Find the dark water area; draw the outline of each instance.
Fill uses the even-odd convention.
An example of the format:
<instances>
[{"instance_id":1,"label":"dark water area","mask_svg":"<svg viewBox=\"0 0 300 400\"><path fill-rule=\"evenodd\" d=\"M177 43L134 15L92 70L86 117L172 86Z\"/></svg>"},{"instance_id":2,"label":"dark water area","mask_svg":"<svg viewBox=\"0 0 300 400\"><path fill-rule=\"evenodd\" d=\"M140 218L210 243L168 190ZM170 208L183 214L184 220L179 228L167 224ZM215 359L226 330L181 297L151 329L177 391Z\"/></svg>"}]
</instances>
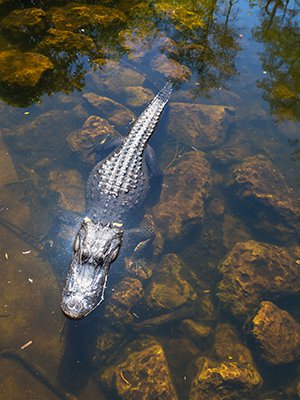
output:
<instances>
[{"instance_id":1,"label":"dark water area","mask_svg":"<svg viewBox=\"0 0 300 400\"><path fill-rule=\"evenodd\" d=\"M300 131L299 127L300 57L299 1L210 0L196 1L16 1L2 0L0 4L0 261L0 399L24 400L33 399L140 399L225 400L246 399L275 400L300 398L300 258L299 211ZM127 135L134 120L167 81L173 81L174 91L151 140L164 176L162 186L153 182L143 218L155 228L156 238L148 250L133 258L131 254L121 254L111 267L104 302L85 319L77 321L68 320L60 310L61 293L72 252L74 238L84 213L84 191L89 172L99 159L97 151L109 135Z\"/></svg>"}]
</instances>

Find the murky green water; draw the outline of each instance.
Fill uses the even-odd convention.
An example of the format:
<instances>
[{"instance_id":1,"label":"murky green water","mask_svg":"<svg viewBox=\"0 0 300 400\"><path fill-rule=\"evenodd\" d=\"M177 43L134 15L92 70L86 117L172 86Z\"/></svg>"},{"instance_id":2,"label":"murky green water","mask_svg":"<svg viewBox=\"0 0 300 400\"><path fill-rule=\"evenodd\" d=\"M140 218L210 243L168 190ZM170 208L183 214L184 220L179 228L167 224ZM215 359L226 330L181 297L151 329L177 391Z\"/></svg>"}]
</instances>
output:
<instances>
[{"instance_id":1,"label":"murky green water","mask_svg":"<svg viewBox=\"0 0 300 400\"><path fill-rule=\"evenodd\" d=\"M13 400L70 398L87 399L219 399L300 399L299 349L300 341L299 153L299 94L300 90L299 3L292 1L261 2L204 0L200 2L159 0L151 2L125 1L116 2L2 1L0 7L0 102L1 125L0 150L0 338L0 398ZM151 198L145 212L145 218L154 222L156 236L152 250L138 260L118 259L111 267L105 302L83 321L66 321L60 310L61 292L80 215L84 212L84 188L89 172L97 160L95 148L112 128L126 136L134 119L169 78L174 81L174 92L151 141L165 175L159 200Z\"/></svg>"}]
</instances>

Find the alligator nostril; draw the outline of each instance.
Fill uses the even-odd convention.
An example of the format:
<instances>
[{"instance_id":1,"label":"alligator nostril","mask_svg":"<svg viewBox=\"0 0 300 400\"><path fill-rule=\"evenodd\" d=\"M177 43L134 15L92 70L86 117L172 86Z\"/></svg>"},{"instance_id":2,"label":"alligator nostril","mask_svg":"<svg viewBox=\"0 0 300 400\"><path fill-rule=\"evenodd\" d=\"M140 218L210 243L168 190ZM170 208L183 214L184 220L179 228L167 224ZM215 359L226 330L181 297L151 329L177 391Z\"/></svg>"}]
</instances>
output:
<instances>
[{"instance_id":1,"label":"alligator nostril","mask_svg":"<svg viewBox=\"0 0 300 400\"><path fill-rule=\"evenodd\" d=\"M82 310L83 306L82 308L82 303L80 301L72 300L68 303L68 308L71 310L77 311L77 312Z\"/></svg>"}]
</instances>

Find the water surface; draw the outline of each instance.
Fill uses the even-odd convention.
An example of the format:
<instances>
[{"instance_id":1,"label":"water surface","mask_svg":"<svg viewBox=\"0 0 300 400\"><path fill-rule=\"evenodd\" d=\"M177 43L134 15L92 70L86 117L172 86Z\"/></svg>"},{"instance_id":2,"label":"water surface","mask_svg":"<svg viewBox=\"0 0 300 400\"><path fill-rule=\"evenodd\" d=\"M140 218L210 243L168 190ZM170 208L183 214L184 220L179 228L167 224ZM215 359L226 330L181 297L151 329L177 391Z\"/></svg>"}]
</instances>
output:
<instances>
[{"instance_id":1,"label":"water surface","mask_svg":"<svg viewBox=\"0 0 300 400\"><path fill-rule=\"evenodd\" d=\"M264 208L249 209L247 204L237 200L229 184L233 168L251 156L264 155L280 172L286 184L282 199L288 198L296 211L299 204L299 89L299 4L295 1L171 1L74 2L46 1L2 1L0 12L0 110L1 116L0 169L0 221L1 293L0 297L1 337L0 381L2 397L8 399L57 399L70 393L80 399L117 399L116 386L108 387L103 377L127 346L134 354L135 344L147 337L162 344L179 399L193 399L190 388L197 369L190 368L199 356L216 359L214 344L219 323L232 324L240 340L248 346L264 383L245 397L266 399L299 398L299 367L297 361L287 365L271 366L260 357L260 352L247 327L250 318L236 318L217 297L218 283L222 278L217 266L236 243L251 240L273 244L289 250L292 246L299 258L299 235L296 230L278 228L280 216L260 221ZM92 115L104 118L122 135L126 135L133 121L168 78L174 82L174 92L151 141L165 176L162 192L169 198L178 196L181 211L174 210L174 218L182 212L183 223L179 231L172 227L172 219L162 218L159 202L150 205L146 212L153 215L157 231L154 254L147 255L144 274L127 272L121 259L112 266L105 302L86 320L68 323L60 310L60 296L78 222L77 215L84 212L84 188L89 172L96 160L95 152L79 139L84 122ZM151 288L159 278L161 286L165 275L165 292L171 291L175 283L189 289L189 294L162 306L150 306ZM299 296L284 292L275 303L300 322ZM207 338L199 344L184 327L183 319L193 319L210 330ZM165 256L171 253L182 261L167 260L171 269L180 264L180 278L153 272ZM203 105L200 138L193 137L190 104ZM120 300L113 293L125 278L133 298ZM90 93L116 101L103 109L94 107ZM171 317L166 322L135 327L139 323L163 315ZM192 192L203 178L202 197L195 201L185 197L190 182L190 197L199 196L199 191ZM124 386L130 386L130 378L120 370ZM149 392L147 397L138 394L133 398L158 398ZM280 200L281 187L273 189ZM189 216L186 204L194 206Z\"/></svg>"}]
</instances>

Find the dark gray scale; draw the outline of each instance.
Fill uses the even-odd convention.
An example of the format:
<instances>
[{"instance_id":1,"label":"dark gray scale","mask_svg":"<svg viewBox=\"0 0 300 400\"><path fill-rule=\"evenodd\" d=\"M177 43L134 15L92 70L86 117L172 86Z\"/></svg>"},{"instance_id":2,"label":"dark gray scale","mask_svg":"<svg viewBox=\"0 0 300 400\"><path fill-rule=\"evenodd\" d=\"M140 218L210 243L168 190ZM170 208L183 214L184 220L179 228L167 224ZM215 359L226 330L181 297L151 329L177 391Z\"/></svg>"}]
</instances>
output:
<instances>
[{"instance_id":1,"label":"dark gray scale","mask_svg":"<svg viewBox=\"0 0 300 400\"><path fill-rule=\"evenodd\" d=\"M86 206L87 216L94 220L102 223L115 222L124 224L131 219L132 212L144 202L149 186L148 172L144 155L145 149L161 113L171 93L171 85L168 83L158 95L154 98L150 104L137 120L122 145L104 160L98 163L93 169L89 177L86 192Z\"/></svg>"}]
</instances>

